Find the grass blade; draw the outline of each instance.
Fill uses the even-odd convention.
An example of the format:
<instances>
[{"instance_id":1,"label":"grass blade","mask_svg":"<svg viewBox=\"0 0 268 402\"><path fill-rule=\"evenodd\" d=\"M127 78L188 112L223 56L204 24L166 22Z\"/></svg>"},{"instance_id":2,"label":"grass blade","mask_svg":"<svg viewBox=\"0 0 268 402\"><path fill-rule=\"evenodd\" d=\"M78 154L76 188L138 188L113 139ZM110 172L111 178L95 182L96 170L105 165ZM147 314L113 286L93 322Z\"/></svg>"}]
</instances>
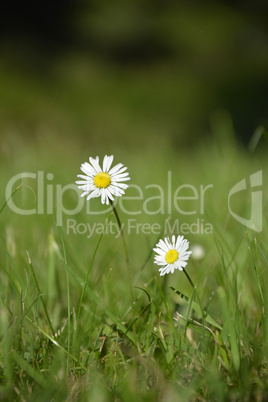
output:
<instances>
[{"instance_id":1,"label":"grass blade","mask_svg":"<svg viewBox=\"0 0 268 402\"><path fill-rule=\"evenodd\" d=\"M8 202L19 189L22 185L22 182L20 185L16 187L16 188L10 196L5 202L1 208L0 211L0 215L6 206Z\"/></svg>"},{"instance_id":2,"label":"grass blade","mask_svg":"<svg viewBox=\"0 0 268 402\"><path fill-rule=\"evenodd\" d=\"M74 356L70 353L63 347L53 338L49 335L33 321L27 316L28 321L34 326L49 340L62 351L63 351L64 354L72 358L72 360L76 362L78 364L80 364L80 368L81 368L86 371L86 367L81 364L76 358L75 356Z\"/></svg>"},{"instance_id":3,"label":"grass blade","mask_svg":"<svg viewBox=\"0 0 268 402\"><path fill-rule=\"evenodd\" d=\"M44 309L45 315L47 319L49 326L54 337L55 337L54 329L53 328L48 312L44 301L43 296L40 289L34 270L28 251L26 251L28 257L28 261L31 272L36 286L38 292L41 297L41 301Z\"/></svg>"},{"instance_id":4,"label":"grass blade","mask_svg":"<svg viewBox=\"0 0 268 402\"><path fill-rule=\"evenodd\" d=\"M197 303L192 300L190 301L188 297L179 291L174 288L170 286L170 287L174 292L180 296L182 300L184 300L188 305L191 301L191 306L195 312L201 316L202 318L202 311L200 307ZM205 312L204 313L204 318L207 322L215 327L220 330L222 330L222 328L210 315Z\"/></svg>"},{"instance_id":5,"label":"grass blade","mask_svg":"<svg viewBox=\"0 0 268 402\"><path fill-rule=\"evenodd\" d=\"M14 360L22 370L26 373L40 386L45 389L46 389L48 385L46 381L43 376L30 365L20 354L15 351L13 351L12 354L12 356Z\"/></svg>"},{"instance_id":6,"label":"grass blade","mask_svg":"<svg viewBox=\"0 0 268 402\"><path fill-rule=\"evenodd\" d=\"M137 344L133 336L128 332L127 334L127 329L117 317L105 306L99 297L95 294L93 290L90 289L88 285L85 288L85 292L87 292L92 301L97 305L102 308L105 314L116 324L117 328L123 332L129 339L133 344ZM63 264L65 268L72 276L77 282L80 286L84 287L84 282L69 265L64 263L64 261L62 261Z\"/></svg>"},{"instance_id":7,"label":"grass blade","mask_svg":"<svg viewBox=\"0 0 268 402\"><path fill-rule=\"evenodd\" d=\"M234 367L236 371L238 371L240 366L240 358L238 345L238 341L234 325L231 319L230 312L228 305L228 302L226 293L223 287L218 288L218 292L220 299L225 325L226 330L229 335L229 339L231 350L231 356L233 364Z\"/></svg>"},{"instance_id":8,"label":"grass blade","mask_svg":"<svg viewBox=\"0 0 268 402\"><path fill-rule=\"evenodd\" d=\"M67 347L68 353L70 353L71 339L71 334L70 315L71 315L70 308L70 293L69 278L69 274L67 270L66 269L66 273L67 301L67 333L68 331L67 340ZM67 259L64 241L63 236L62 229L60 226L60 232L62 247L63 251L63 255L65 264L67 264ZM67 363L67 374L69 371L69 356L68 354Z\"/></svg>"}]
</instances>

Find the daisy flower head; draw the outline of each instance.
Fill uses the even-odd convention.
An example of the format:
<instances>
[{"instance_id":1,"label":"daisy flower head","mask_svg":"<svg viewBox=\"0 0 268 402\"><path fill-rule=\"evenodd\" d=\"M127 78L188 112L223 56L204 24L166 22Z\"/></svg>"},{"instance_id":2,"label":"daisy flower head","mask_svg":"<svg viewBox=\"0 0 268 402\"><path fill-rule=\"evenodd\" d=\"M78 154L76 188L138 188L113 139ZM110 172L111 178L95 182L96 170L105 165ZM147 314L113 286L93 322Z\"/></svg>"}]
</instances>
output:
<instances>
[{"instance_id":1,"label":"daisy flower head","mask_svg":"<svg viewBox=\"0 0 268 402\"><path fill-rule=\"evenodd\" d=\"M109 156L105 155L103 162L102 169L99 163L99 157L93 158L89 156L89 162L84 162L81 166L81 170L84 174L77 175L83 180L75 181L79 189L83 190L82 197L87 196L87 200L100 196L102 204L106 203L109 206L109 200L114 201L114 196L122 196L129 185L122 183L130 179L129 174L130 173L126 172L127 167L120 163L111 168L114 156L113 155Z\"/></svg>"},{"instance_id":2,"label":"daisy flower head","mask_svg":"<svg viewBox=\"0 0 268 402\"><path fill-rule=\"evenodd\" d=\"M153 249L156 253L154 262L162 268L159 269L160 273L160 276L170 273L174 273L174 269L179 269L181 272L186 265L187 265L187 261L190 257L191 251L187 251L189 247L189 243L181 234L177 238L173 235L171 240L167 237L165 237L164 242L161 238Z\"/></svg>"}]
</instances>

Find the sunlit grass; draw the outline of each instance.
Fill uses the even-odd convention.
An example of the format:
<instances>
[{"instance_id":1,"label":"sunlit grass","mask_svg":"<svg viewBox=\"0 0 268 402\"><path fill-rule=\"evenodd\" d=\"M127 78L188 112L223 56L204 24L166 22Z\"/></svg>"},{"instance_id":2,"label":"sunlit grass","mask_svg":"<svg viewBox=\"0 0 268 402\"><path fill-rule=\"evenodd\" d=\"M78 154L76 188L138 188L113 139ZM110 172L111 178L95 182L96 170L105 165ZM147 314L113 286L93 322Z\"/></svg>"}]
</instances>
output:
<instances>
[{"instance_id":1,"label":"sunlit grass","mask_svg":"<svg viewBox=\"0 0 268 402\"><path fill-rule=\"evenodd\" d=\"M123 212L119 202L116 207L122 221L127 244L135 305L132 309L124 250L120 236L107 233L80 233L67 229L67 219L74 218L77 224L106 224L108 219L116 226L116 219L110 213L91 215L86 213L86 206L75 216L63 214L63 227L56 227L56 185L64 186L75 182L81 162L89 156L88 150L65 144L63 155L48 147L30 149L26 144L24 151L11 161L7 152L1 162L2 175L0 204L1 214L0 289L1 301L1 339L0 392L4 400L120 400L124 401L149 400L261 400L267 397L267 338L268 330L267 307L268 303L267 280L267 170L266 157L257 147L254 153L238 147L232 139L217 139L198 146L193 150L174 150L168 144L165 149L152 148L150 152L143 150L139 153L117 149L115 158L127 166L132 182L143 190L143 199L127 200L122 205L133 212L141 210L141 214L131 215ZM194 290L183 273L178 271L162 278L153 262L152 249L163 232L167 220L193 225L199 220L212 225L213 233L199 233L193 229L184 236L193 244L202 245L206 255L200 260L190 258L186 269L195 285ZM30 172L45 171L45 185L51 185L53 214L17 215L5 203L5 189L10 177L24 171ZM231 216L228 210L228 193L234 184L258 170L263 170L263 231L258 233L244 227ZM181 210L196 213L185 215L178 212L167 196L168 172L171 172L172 195L180 185L189 184L195 186L200 196L200 186L213 185L205 194L203 210L199 199L180 202ZM12 196L13 203L24 208L37 208L38 202L29 186L38 194L35 181L27 178ZM144 212L146 199L159 195L156 187L145 187L154 184L164 189L163 210L154 215ZM234 205L238 214L249 216L251 207L250 192L245 191ZM129 219L136 220L136 224L160 224L160 233L146 233L139 226L127 231ZM65 209L73 208L78 198L70 191L64 194ZM101 212L104 206L96 199L91 201L93 210ZM148 211L159 209L159 198L147 204ZM125 196L138 196L134 187ZM53 173L53 180L46 179L48 173ZM98 153L107 153L106 149L99 149Z\"/></svg>"}]
</instances>

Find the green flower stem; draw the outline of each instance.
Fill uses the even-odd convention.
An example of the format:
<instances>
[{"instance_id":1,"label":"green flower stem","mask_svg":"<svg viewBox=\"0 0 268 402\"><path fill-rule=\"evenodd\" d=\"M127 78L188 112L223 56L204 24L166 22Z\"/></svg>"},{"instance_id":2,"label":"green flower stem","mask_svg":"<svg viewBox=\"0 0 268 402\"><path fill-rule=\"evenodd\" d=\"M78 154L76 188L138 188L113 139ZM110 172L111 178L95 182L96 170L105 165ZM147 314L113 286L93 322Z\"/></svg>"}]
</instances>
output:
<instances>
[{"instance_id":1,"label":"green flower stem","mask_svg":"<svg viewBox=\"0 0 268 402\"><path fill-rule=\"evenodd\" d=\"M119 229L123 244L125 253L125 256L128 273L129 288L131 301L132 307L132 309L134 304L133 295L131 281L131 274L130 270L128 252L126 242L124 234L123 229L119 216L115 207L115 206L111 200L110 199L110 203L112 207L114 213L119 227Z\"/></svg>"},{"instance_id":2,"label":"green flower stem","mask_svg":"<svg viewBox=\"0 0 268 402\"><path fill-rule=\"evenodd\" d=\"M187 278L194 290L195 290L195 286L192 281L186 270L183 268L183 271Z\"/></svg>"},{"instance_id":3,"label":"green flower stem","mask_svg":"<svg viewBox=\"0 0 268 402\"><path fill-rule=\"evenodd\" d=\"M196 287L190 277L185 269L183 267L183 271L192 287L193 287L193 289L197 297L199 305L201 310L203 324L204 326L205 320L205 314L201 304L201 301L199 297L197 292L196 291Z\"/></svg>"}]
</instances>

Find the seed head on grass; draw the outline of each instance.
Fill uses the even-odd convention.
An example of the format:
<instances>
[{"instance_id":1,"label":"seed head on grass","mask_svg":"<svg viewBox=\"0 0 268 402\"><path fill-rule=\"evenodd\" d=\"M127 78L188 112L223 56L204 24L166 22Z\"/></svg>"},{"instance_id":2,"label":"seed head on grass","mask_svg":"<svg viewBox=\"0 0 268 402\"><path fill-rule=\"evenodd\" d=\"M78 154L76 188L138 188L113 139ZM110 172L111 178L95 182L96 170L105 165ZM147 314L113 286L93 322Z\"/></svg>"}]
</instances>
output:
<instances>
[{"instance_id":1,"label":"seed head on grass","mask_svg":"<svg viewBox=\"0 0 268 402\"><path fill-rule=\"evenodd\" d=\"M187 251L189 247L189 243L184 237L179 235L176 240L176 238L173 234L171 242L168 237L165 237L164 242L161 238L153 249L157 254L154 261L157 265L162 266L159 270L161 276L170 273L174 273L175 269L179 269L181 272L186 267L187 261L190 257L191 251Z\"/></svg>"},{"instance_id":2,"label":"seed head on grass","mask_svg":"<svg viewBox=\"0 0 268 402\"><path fill-rule=\"evenodd\" d=\"M111 168L113 160L113 155L109 156L105 155L102 169L99 163L99 157L93 158L89 156L89 162L84 162L81 166L81 171L85 174L76 176L84 180L75 181L79 189L83 190L82 197L87 195L87 200L100 196L102 204L106 203L109 206L109 199L114 202L114 196L122 196L125 192L128 186L124 181L130 180L129 173L125 172L127 168L121 163L118 164Z\"/></svg>"}]
</instances>

